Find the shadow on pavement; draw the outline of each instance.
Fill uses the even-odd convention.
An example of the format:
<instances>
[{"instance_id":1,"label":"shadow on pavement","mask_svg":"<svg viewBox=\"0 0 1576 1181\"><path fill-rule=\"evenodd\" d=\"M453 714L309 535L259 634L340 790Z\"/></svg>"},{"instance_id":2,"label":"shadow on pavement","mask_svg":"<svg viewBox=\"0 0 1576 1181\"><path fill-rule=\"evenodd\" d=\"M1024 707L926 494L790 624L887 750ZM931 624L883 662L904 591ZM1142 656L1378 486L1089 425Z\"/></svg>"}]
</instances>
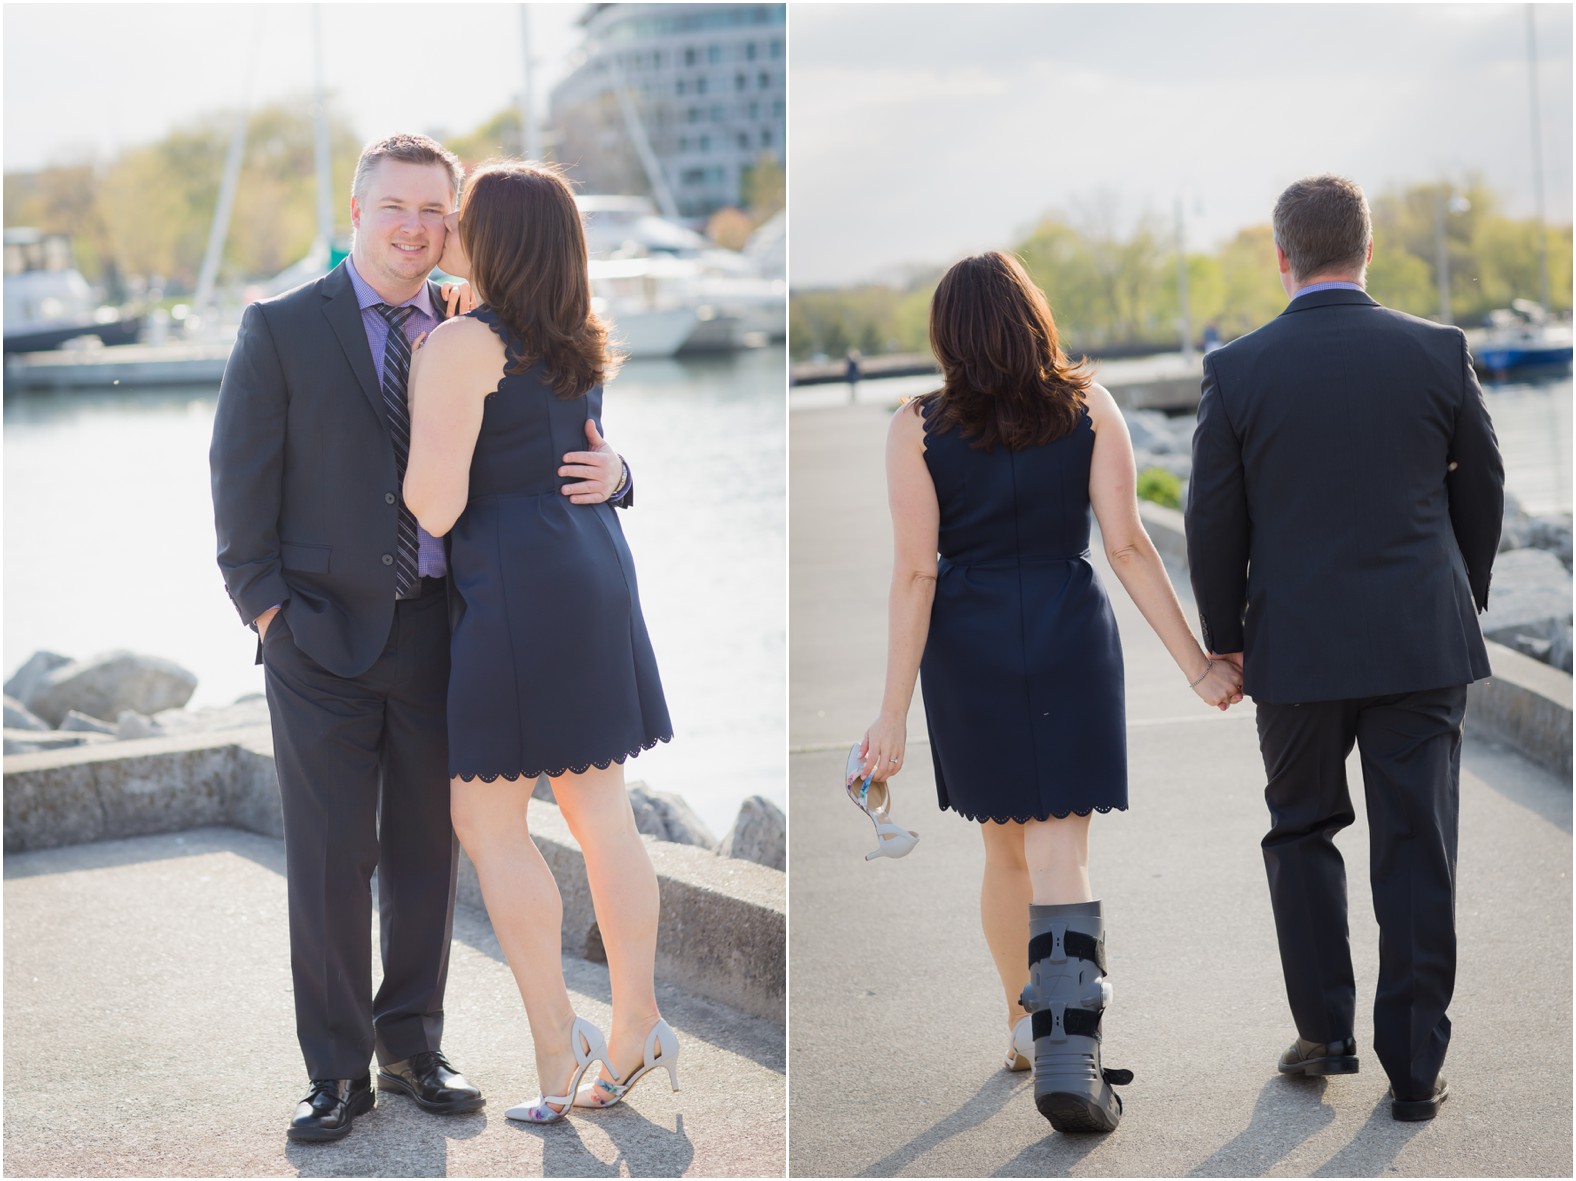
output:
<instances>
[{"instance_id":1,"label":"shadow on pavement","mask_svg":"<svg viewBox=\"0 0 1576 1181\"><path fill-rule=\"evenodd\" d=\"M980 1124L996 1115L1010 1102L1032 1103L1032 1082L1029 1073L1012 1073L995 1069L985 1080L973 1096L922 1134L866 1167L856 1175L863 1177L895 1177L943 1142ZM1081 1158L1082 1152L1073 1157L1059 1157L1059 1162ZM1034 1175L1045 1175L1037 1167L1027 1172ZM1036 1165L1043 1164L1043 1159L1036 1154Z\"/></svg>"},{"instance_id":2,"label":"shadow on pavement","mask_svg":"<svg viewBox=\"0 0 1576 1181\"><path fill-rule=\"evenodd\" d=\"M1462 753L1462 776L1469 775L1505 799L1531 812L1569 835L1573 831L1572 816L1573 799L1568 783L1562 783L1556 774L1552 788L1547 777L1553 773L1532 763L1510 748L1473 733L1469 731Z\"/></svg>"},{"instance_id":3,"label":"shadow on pavement","mask_svg":"<svg viewBox=\"0 0 1576 1181\"><path fill-rule=\"evenodd\" d=\"M1323 1101L1327 1083L1325 1079L1277 1075L1270 1078L1261 1090L1247 1127L1188 1173L1192 1177L1263 1176L1302 1144L1336 1120L1335 1110ZM1373 1175L1364 1171L1356 1175Z\"/></svg>"},{"instance_id":4,"label":"shadow on pavement","mask_svg":"<svg viewBox=\"0 0 1576 1181\"><path fill-rule=\"evenodd\" d=\"M301 1177L360 1176L444 1176L449 1173L448 1142L472 1139L482 1134L489 1122L485 1112L441 1117L422 1112L412 1103L395 1100L381 1094L376 1109L357 1119L351 1135L340 1141L323 1143L302 1143L285 1138L284 1157ZM281 1116L281 1122L288 1118L288 1111Z\"/></svg>"},{"instance_id":5,"label":"shadow on pavement","mask_svg":"<svg viewBox=\"0 0 1576 1181\"><path fill-rule=\"evenodd\" d=\"M1426 1122L1398 1122L1390 1116L1390 1096L1384 1095L1376 1104L1367 1120L1350 1142L1310 1175L1314 1177L1339 1177L1380 1176L1414 1136L1430 1125Z\"/></svg>"},{"instance_id":6,"label":"shadow on pavement","mask_svg":"<svg viewBox=\"0 0 1576 1181\"><path fill-rule=\"evenodd\" d=\"M519 1135L538 1137L542 1142L542 1166L544 1176L632 1177L683 1176L694 1158L694 1147L684 1129L683 1114L676 1115L673 1131L651 1121L624 1104L595 1115L596 1123L619 1152L611 1162L604 1162L586 1145L573 1121L562 1121L544 1126L509 1122Z\"/></svg>"}]
</instances>

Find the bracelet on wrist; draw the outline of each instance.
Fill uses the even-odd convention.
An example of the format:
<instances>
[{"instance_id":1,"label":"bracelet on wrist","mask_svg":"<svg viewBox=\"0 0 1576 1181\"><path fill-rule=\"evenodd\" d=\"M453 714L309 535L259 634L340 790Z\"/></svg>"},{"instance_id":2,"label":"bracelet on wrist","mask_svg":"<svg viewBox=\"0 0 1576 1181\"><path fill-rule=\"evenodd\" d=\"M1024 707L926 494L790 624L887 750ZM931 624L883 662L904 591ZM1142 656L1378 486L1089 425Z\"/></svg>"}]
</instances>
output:
<instances>
[{"instance_id":1,"label":"bracelet on wrist","mask_svg":"<svg viewBox=\"0 0 1576 1181\"><path fill-rule=\"evenodd\" d=\"M1200 675L1188 684L1190 689L1196 688L1209 674L1215 665L1215 659L1209 659L1205 669Z\"/></svg>"}]
</instances>

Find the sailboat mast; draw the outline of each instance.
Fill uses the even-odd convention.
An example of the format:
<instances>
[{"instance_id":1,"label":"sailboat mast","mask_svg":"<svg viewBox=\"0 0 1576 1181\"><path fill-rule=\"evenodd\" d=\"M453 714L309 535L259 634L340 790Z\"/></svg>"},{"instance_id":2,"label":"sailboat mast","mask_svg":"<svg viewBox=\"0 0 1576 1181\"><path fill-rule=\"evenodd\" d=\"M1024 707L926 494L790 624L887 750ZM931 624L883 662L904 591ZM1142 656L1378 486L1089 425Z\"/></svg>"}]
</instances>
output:
<instances>
[{"instance_id":1,"label":"sailboat mast","mask_svg":"<svg viewBox=\"0 0 1576 1181\"><path fill-rule=\"evenodd\" d=\"M315 164L317 187L317 225L314 249L326 268L330 253L334 221L333 212L332 180L324 72L323 39L321 25L322 5L313 5L314 72L314 108Z\"/></svg>"},{"instance_id":2,"label":"sailboat mast","mask_svg":"<svg viewBox=\"0 0 1576 1181\"><path fill-rule=\"evenodd\" d=\"M522 42L523 67L519 103L519 112L522 130L522 148L526 158L535 161L542 159L539 127L535 115L535 104L532 89L534 74L534 63L531 46L529 5L524 3L520 7Z\"/></svg>"},{"instance_id":3,"label":"sailboat mast","mask_svg":"<svg viewBox=\"0 0 1576 1181\"><path fill-rule=\"evenodd\" d=\"M1541 284L1541 303L1546 313L1550 310L1551 297L1546 228L1539 109L1540 105L1536 61L1535 5L1530 3L1526 7L1532 139L1532 152L1537 239Z\"/></svg>"}]
</instances>

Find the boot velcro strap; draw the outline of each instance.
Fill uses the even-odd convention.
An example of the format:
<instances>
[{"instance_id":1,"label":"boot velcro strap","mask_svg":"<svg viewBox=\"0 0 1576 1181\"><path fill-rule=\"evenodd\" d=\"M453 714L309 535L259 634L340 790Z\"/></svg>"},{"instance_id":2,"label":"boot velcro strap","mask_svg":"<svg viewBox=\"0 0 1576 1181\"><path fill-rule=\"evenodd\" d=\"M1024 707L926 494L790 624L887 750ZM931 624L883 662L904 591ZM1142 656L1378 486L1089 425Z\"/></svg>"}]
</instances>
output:
<instances>
[{"instance_id":1,"label":"boot velcro strap","mask_svg":"<svg viewBox=\"0 0 1576 1181\"><path fill-rule=\"evenodd\" d=\"M1082 932L1066 931L1062 938L1065 955L1093 962L1103 976L1106 972L1103 942ZM1031 938L1029 945L1029 967L1042 960L1051 958L1055 954L1056 934L1048 932Z\"/></svg>"},{"instance_id":2,"label":"boot velcro strap","mask_svg":"<svg viewBox=\"0 0 1576 1181\"><path fill-rule=\"evenodd\" d=\"M1102 1072L1103 1079L1108 1084L1113 1086L1130 1084L1134 1078L1133 1071L1122 1069L1114 1069L1104 1068Z\"/></svg>"},{"instance_id":3,"label":"boot velcro strap","mask_svg":"<svg viewBox=\"0 0 1576 1181\"><path fill-rule=\"evenodd\" d=\"M1069 1007L1064 1010L1062 1035L1099 1037L1101 1012ZM1031 1029L1034 1037L1057 1036L1054 1010L1049 1008L1036 1011L1031 1016Z\"/></svg>"}]
</instances>

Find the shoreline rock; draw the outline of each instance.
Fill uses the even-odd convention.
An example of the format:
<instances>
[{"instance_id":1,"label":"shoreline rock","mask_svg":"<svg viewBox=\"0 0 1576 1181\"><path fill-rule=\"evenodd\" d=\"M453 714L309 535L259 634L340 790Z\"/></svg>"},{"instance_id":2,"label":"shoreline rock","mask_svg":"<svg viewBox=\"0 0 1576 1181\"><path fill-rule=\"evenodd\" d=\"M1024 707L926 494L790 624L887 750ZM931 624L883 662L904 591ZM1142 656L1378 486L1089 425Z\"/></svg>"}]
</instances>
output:
<instances>
[{"instance_id":1,"label":"shoreline rock","mask_svg":"<svg viewBox=\"0 0 1576 1181\"><path fill-rule=\"evenodd\" d=\"M82 662L54 652L38 651L6 683L4 754L11 755L85 745L248 729L269 724L267 699L262 693L247 693L229 705L186 709L198 679L171 661L117 650ZM654 790L640 780L626 784L638 830L666 842L691 846L720 856L746 860L783 872L786 861L786 820L780 808L758 795L745 800L729 833L720 841L689 803L677 793ZM532 796L555 803L550 784L543 776Z\"/></svg>"}]
</instances>

